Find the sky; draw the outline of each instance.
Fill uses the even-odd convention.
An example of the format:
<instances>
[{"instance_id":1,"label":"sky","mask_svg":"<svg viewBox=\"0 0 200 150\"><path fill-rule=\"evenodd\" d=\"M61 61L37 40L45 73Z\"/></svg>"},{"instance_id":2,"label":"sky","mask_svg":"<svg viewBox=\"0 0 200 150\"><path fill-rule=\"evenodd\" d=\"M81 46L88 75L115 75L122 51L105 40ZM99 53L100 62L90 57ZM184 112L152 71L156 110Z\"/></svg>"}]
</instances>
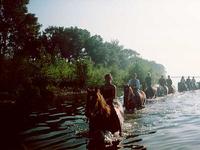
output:
<instances>
[{"instance_id":1,"label":"sky","mask_svg":"<svg viewBox=\"0 0 200 150\"><path fill-rule=\"evenodd\" d=\"M30 0L28 7L28 11L35 14L38 18L38 22L43 25L42 30L49 26L60 26L67 27L76 26L83 29L87 29L92 35L99 34L105 41L118 40L125 48L129 48L135 50L140 53L142 58L155 61L165 66L167 73L172 76L182 76L180 75L189 76L200 76L200 0Z\"/></svg>"}]
</instances>

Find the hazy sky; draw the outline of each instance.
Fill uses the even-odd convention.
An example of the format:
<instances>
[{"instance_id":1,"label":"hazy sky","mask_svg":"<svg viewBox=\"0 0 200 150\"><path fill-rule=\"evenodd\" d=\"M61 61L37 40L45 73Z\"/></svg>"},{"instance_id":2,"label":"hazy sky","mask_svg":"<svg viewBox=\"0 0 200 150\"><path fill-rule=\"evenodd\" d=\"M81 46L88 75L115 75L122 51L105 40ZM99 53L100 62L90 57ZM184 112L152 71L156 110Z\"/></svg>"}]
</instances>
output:
<instances>
[{"instance_id":1,"label":"hazy sky","mask_svg":"<svg viewBox=\"0 0 200 150\"><path fill-rule=\"evenodd\" d=\"M109 41L116 39L126 48L130 48L135 50L140 53L142 57L149 60L153 60L164 65L168 74L175 75L200 75L200 0L30 0L30 4L28 6L30 12L36 14L39 20L38 20L43 26L45 28L51 25L56 26L63 26L65 27L76 26L80 28L86 29L93 34L98 34L102 36L104 40Z\"/></svg>"}]
</instances>

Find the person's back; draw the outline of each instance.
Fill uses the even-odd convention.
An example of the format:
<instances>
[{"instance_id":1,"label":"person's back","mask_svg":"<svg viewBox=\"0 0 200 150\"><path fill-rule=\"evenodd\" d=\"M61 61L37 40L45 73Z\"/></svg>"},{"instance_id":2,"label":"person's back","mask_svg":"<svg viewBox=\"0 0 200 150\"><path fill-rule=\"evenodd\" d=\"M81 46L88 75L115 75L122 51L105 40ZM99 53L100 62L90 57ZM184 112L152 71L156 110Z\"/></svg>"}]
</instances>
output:
<instances>
[{"instance_id":1,"label":"person's back","mask_svg":"<svg viewBox=\"0 0 200 150\"><path fill-rule=\"evenodd\" d=\"M101 88L100 90L102 94L108 105L113 106L113 99L117 98L116 97L116 87L113 83L112 85L112 76L110 74L106 74L105 77L105 83Z\"/></svg>"},{"instance_id":2,"label":"person's back","mask_svg":"<svg viewBox=\"0 0 200 150\"><path fill-rule=\"evenodd\" d=\"M167 87L168 86L172 86L172 81L169 75L167 80L166 78Z\"/></svg>"},{"instance_id":3,"label":"person's back","mask_svg":"<svg viewBox=\"0 0 200 150\"><path fill-rule=\"evenodd\" d=\"M150 88L152 83L151 76L149 72L147 76L145 79L145 81L147 88Z\"/></svg>"},{"instance_id":4,"label":"person's back","mask_svg":"<svg viewBox=\"0 0 200 150\"><path fill-rule=\"evenodd\" d=\"M159 83L161 86L165 86L166 84L166 79L165 81L164 76L161 76L160 80L159 78Z\"/></svg>"},{"instance_id":5,"label":"person's back","mask_svg":"<svg viewBox=\"0 0 200 150\"><path fill-rule=\"evenodd\" d=\"M194 77L192 79L192 83L196 83L196 81Z\"/></svg>"},{"instance_id":6,"label":"person's back","mask_svg":"<svg viewBox=\"0 0 200 150\"><path fill-rule=\"evenodd\" d=\"M186 80L186 84L189 84L187 85L191 84L191 80L189 76Z\"/></svg>"},{"instance_id":7,"label":"person's back","mask_svg":"<svg viewBox=\"0 0 200 150\"><path fill-rule=\"evenodd\" d=\"M182 80L179 82L184 83L186 82L184 76L182 76L181 79Z\"/></svg>"},{"instance_id":8,"label":"person's back","mask_svg":"<svg viewBox=\"0 0 200 150\"><path fill-rule=\"evenodd\" d=\"M117 94L116 93L116 87L113 83L112 85L112 78L111 74L106 74L105 77L105 84L101 87L100 91L104 98L107 104L110 106L111 110L111 117L108 124L109 124L109 128L112 129L119 129L120 134L121 136L121 127L119 119L116 112L114 108L113 100L115 99Z\"/></svg>"},{"instance_id":9,"label":"person's back","mask_svg":"<svg viewBox=\"0 0 200 150\"><path fill-rule=\"evenodd\" d=\"M194 77L193 77L191 81L192 87L194 90L197 89L196 85L196 81Z\"/></svg>"},{"instance_id":10,"label":"person's back","mask_svg":"<svg viewBox=\"0 0 200 150\"><path fill-rule=\"evenodd\" d=\"M135 93L136 101L136 102L138 106L139 107L143 107L142 103L140 99L140 82L138 78L137 80L137 75L136 72L133 76L133 79L129 80L128 85L132 88L134 93Z\"/></svg>"},{"instance_id":11,"label":"person's back","mask_svg":"<svg viewBox=\"0 0 200 150\"><path fill-rule=\"evenodd\" d=\"M129 84L132 88L133 89L137 91L140 89L140 81L137 79L131 79L129 83Z\"/></svg>"},{"instance_id":12,"label":"person's back","mask_svg":"<svg viewBox=\"0 0 200 150\"><path fill-rule=\"evenodd\" d=\"M186 83L189 90L193 89L192 88L190 76L188 76L187 80L186 78Z\"/></svg>"},{"instance_id":13,"label":"person's back","mask_svg":"<svg viewBox=\"0 0 200 150\"><path fill-rule=\"evenodd\" d=\"M135 91L139 91L140 89L140 82L137 78L137 74L134 74L133 79L129 80L128 85L132 87L131 88Z\"/></svg>"}]
</instances>

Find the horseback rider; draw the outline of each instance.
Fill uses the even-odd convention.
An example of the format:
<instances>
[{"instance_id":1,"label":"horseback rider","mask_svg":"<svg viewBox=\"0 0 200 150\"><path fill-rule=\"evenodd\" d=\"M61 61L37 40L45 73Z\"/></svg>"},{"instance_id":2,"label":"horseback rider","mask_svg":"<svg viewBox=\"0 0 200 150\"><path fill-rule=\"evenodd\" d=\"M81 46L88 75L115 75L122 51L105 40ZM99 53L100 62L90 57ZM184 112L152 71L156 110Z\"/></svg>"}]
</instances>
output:
<instances>
[{"instance_id":1,"label":"horseback rider","mask_svg":"<svg viewBox=\"0 0 200 150\"><path fill-rule=\"evenodd\" d=\"M180 82L185 84L186 81L183 75L181 78L181 81Z\"/></svg>"},{"instance_id":2,"label":"horseback rider","mask_svg":"<svg viewBox=\"0 0 200 150\"><path fill-rule=\"evenodd\" d=\"M113 101L116 97L117 93L116 92L116 87L112 82L112 76L109 72L109 74L106 74L105 77L104 75L105 83L100 89L101 93L106 101L108 105L113 106Z\"/></svg>"},{"instance_id":3,"label":"horseback rider","mask_svg":"<svg viewBox=\"0 0 200 150\"><path fill-rule=\"evenodd\" d=\"M166 79L165 81L163 74L159 80L159 84L164 87L166 86Z\"/></svg>"},{"instance_id":4,"label":"horseback rider","mask_svg":"<svg viewBox=\"0 0 200 150\"><path fill-rule=\"evenodd\" d=\"M140 91L140 87L141 87L139 79L137 79L137 74L135 73L134 72L133 79L130 79L128 83L128 85L132 88L135 95L137 104L139 107L143 107L141 102L140 99L140 93L139 95Z\"/></svg>"},{"instance_id":5,"label":"horseback rider","mask_svg":"<svg viewBox=\"0 0 200 150\"><path fill-rule=\"evenodd\" d=\"M197 89L196 85L196 81L194 77L194 75L191 81L192 89L195 89L193 90Z\"/></svg>"},{"instance_id":6,"label":"horseback rider","mask_svg":"<svg viewBox=\"0 0 200 150\"><path fill-rule=\"evenodd\" d=\"M158 91L160 91L160 94L163 96L168 94L168 87L167 87L167 84L166 81L163 75L161 75L161 78L159 79L159 87L158 88L159 90ZM159 93L159 92L158 93ZM159 95L159 94L158 95Z\"/></svg>"},{"instance_id":7,"label":"horseback rider","mask_svg":"<svg viewBox=\"0 0 200 150\"><path fill-rule=\"evenodd\" d=\"M120 137L122 134L121 126L119 121L118 117L114 108L113 100L117 97L116 87L112 82L113 79L111 74L109 73L104 76L105 82L105 83L100 89L100 91L104 98L107 104L110 106L111 110L111 117L112 115L110 122L110 127L111 129L116 128L120 129L119 132Z\"/></svg>"},{"instance_id":8,"label":"horseback rider","mask_svg":"<svg viewBox=\"0 0 200 150\"><path fill-rule=\"evenodd\" d=\"M151 77L151 73L149 72L148 71L147 78L146 76L145 81L147 88L151 88L152 81Z\"/></svg>"},{"instance_id":9,"label":"horseback rider","mask_svg":"<svg viewBox=\"0 0 200 150\"><path fill-rule=\"evenodd\" d=\"M170 75L168 75L168 79L167 77L166 82L168 87L172 86L172 81L170 77Z\"/></svg>"},{"instance_id":10,"label":"horseback rider","mask_svg":"<svg viewBox=\"0 0 200 150\"><path fill-rule=\"evenodd\" d=\"M192 88L190 76L188 76L187 80L186 78L186 83L189 90L193 89Z\"/></svg>"}]
</instances>

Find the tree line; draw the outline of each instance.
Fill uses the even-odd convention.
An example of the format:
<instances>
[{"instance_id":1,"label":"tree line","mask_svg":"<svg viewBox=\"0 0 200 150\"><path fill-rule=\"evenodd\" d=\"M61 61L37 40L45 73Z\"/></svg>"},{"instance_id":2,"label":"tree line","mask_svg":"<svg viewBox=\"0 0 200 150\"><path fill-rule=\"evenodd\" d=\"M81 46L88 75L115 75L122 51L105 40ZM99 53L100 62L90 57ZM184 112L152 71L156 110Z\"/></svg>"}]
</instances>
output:
<instances>
[{"instance_id":1,"label":"tree line","mask_svg":"<svg viewBox=\"0 0 200 150\"><path fill-rule=\"evenodd\" d=\"M109 42L104 40L100 35L92 35L88 30L75 27L65 27L51 26L41 31L41 24L39 24L36 15L28 12L27 5L30 0L19 0L15 1L11 0L1 0L0 3L0 85L1 99L3 99L2 93L8 93L17 99L28 99L34 101L37 99L47 99L52 91L58 88L77 89L83 89L89 86L94 86L103 84L104 80L103 78L106 73L111 73L113 76L114 82L118 87L122 87L132 77L133 73L137 73L140 80L143 83L148 71L151 72L154 81L158 80L159 76L165 73L165 67L161 64L142 58L140 54L135 50L124 48L124 46L119 44L119 41L115 40Z\"/></svg>"}]
</instances>

